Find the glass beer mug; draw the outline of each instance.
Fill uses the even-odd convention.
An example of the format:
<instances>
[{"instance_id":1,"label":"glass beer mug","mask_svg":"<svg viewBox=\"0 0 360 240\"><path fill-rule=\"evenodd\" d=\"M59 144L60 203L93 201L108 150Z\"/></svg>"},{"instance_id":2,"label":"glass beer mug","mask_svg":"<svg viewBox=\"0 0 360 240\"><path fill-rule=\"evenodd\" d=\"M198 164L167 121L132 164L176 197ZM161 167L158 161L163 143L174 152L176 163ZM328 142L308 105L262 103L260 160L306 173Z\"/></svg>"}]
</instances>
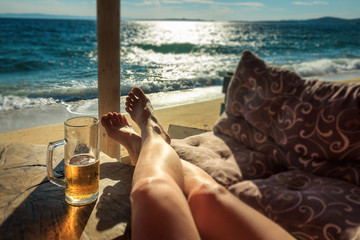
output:
<instances>
[{"instance_id":1,"label":"glass beer mug","mask_svg":"<svg viewBox=\"0 0 360 240\"><path fill-rule=\"evenodd\" d=\"M68 204L78 206L88 204L96 200L99 192L99 177L100 173L99 162L99 122L97 118L91 117L76 117L67 120L64 124L65 126L65 139L59 140L54 142L50 142L48 146L47 157L47 175L49 180L56 185L65 188L65 199ZM53 166L53 150L57 147L65 144L64 149L65 180L54 177Z\"/></svg>"}]
</instances>

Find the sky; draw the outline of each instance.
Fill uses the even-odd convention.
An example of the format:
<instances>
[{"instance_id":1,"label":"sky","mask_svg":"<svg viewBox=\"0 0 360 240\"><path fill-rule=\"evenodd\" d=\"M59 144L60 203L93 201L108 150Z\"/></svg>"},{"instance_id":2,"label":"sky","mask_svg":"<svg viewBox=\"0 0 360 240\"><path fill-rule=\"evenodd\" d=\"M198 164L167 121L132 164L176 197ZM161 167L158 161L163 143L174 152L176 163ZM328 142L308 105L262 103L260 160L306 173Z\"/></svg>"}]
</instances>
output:
<instances>
[{"instance_id":1,"label":"sky","mask_svg":"<svg viewBox=\"0 0 360 240\"><path fill-rule=\"evenodd\" d=\"M237 20L253 21L260 20L298 20L316 18L327 16L337 17L349 19L354 18L360 18L360 0L323 0L319 1L303 0L299 1L293 0L258 0L254 1L248 0L243 1L239 0L121 0L121 18L139 19L184 18L222 21ZM86 16L96 17L96 0L0 0L0 13L35 13L65 15Z\"/></svg>"}]
</instances>

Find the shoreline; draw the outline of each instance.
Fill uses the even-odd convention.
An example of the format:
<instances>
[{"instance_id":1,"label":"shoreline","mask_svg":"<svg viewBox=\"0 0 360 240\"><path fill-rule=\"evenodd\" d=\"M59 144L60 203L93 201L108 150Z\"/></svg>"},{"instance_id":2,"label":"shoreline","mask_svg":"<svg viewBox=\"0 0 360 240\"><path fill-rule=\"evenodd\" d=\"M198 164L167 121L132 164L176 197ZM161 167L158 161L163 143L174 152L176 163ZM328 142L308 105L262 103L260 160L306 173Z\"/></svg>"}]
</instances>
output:
<instances>
[{"instance_id":1,"label":"shoreline","mask_svg":"<svg viewBox=\"0 0 360 240\"><path fill-rule=\"evenodd\" d=\"M57 124L65 122L68 118L83 116L87 116L98 117L98 99L97 99L82 100L70 102L61 102L47 105L30 107L31 108L12 109L4 111L0 111L0 134L23 129L47 125ZM212 100L225 97L221 90L222 86L213 86L211 87L190 89L166 92L152 93L147 94L151 102L154 109L160 109ZM126 96L120 96L121 106L120 112L125 113L124 104Z\"/></svg>"},{"instance_id":2,"label":"shoreline","mask_svg":"<svg viewBox=\"0 0 360 240\"><path fill-rule=\"evenodd\" d=\"M165 108L156 109L154 110L157 118L165 130L168 131L170 124L207 130L212 130L213 127L220 115L220 108L223 98L219 98L217 99L194 103L187 104ZM0 142L13 143L27 143L47 145L50 142L62 139L64 138L64 126L62 122L57 124L46 125L22 129L4 133L0 133ZM139 133L139 129L127 113L125 114L130 124L134 127L135 131ZM121 145L121 156L127 155L126 151Z\"/></svg>"}]
</instances>

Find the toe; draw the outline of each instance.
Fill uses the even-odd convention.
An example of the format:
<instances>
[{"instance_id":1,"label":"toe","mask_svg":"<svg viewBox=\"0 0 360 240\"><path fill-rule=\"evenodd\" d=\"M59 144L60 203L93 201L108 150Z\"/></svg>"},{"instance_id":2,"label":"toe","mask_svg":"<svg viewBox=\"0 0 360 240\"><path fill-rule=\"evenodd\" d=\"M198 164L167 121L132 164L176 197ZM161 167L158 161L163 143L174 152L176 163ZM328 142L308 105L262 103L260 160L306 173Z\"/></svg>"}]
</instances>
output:
<instances>
[{"instance_id":1,"label":"toe","mask_svg":"<svg viewBox=\"0 0 360 240\"><path fill-rule=\"evenodd\" d=\"M126 106L125 109L125 111L129 113L130 114L132 114L133 111L132 110L130 107Z\"/></svg>"},{"instance_id":2,"label":"toe","mask_svg":"<svg viewBox=\"0 0 360 240\"><path fill-rule=\"evenodd\" d=\"M104 127L106 120L107 122L107 120L106 116L102 116L101 121L101 123Z\"/></svg>"},{"instance_id":3,"label":"toe","mask_svg":"<svg viewBox=\"0 0 360 240\"><path fill-rule=\"evenodd\" d=\"M122 121L122 117L121 114L117 114L116 117L116 123L119 125L123 125Z\"/></svg>"},{"instance_id":4,"label":"toe","mask_svg":"<svg viewBox=\"0 0 360 240\"><path fill-rule=\"evenodd\" d=\"M138 99L137 98L133 92L129 92L128 95L129 101L132 100L130 101L134 102Z\"/></svg>"},{"instance_id":5,"label":"toe","mask_svg":"<svg viewBox=\"0 0 360 240\"><path fill-rule=\"evenodd\" d=\"M129 102L125 102L125 105L130 108L134 105Z\"/></svg>"},{"instance_id":6,"label":"toe","mask_svg":"<svg viewBox=\"0 0 360 240\"><path fill-rule=\"evenodd\" d=\"M145 94L144 93L140 88L134 87L132 90L132 91L135 95L137 97L142 100L145 100L146 98Z\"/></svg>"},{"instance_id":7,"label":"toe","mask_svg":"<svg viewBox=\"0 0 360 240\"><path fill-rule=\"evenodd\" d=\"M108 114L104 115L103 116L101 119L101 124L104 125L102 126L106 128L110 126L110 120L108 116Z\"/></svg>"},{"instance_id":8,"label":"toe","mask_svg":"<svg viewBox=\"0 0 360 240\"><path fill-rule=\"evenodd\" d=\"M117 113L115 112L114 111L111 115L110 119L112 123L112 124L116 124L117 120Z\"/></svg>"},{"instance_id":9,"label":"toe","mask_svg":"<svg viewBox=\"0 0 360 240\"><path fill-rule=\"evenodd\" d=\"M107 119L110 121L112 118L112 113L110 111L107 115Z\"/></svg>"},{"instance_id":10,"label":"toe","mask_svg":"<svg viewBox=\"0 0 360 240\"><path fill-rule=\"evenodd\" d=\"M107 114L104 114L101 118L101 122L104 121L108 120L107 119Z\"/></svg>"},{"instance_id":11,"label":"toe","mask_svg":"<svg viewBox=\"0 0 360 240\"><path fill-rule=\"evenodd\" d=\"M133 101L130 97L126 97L126 103L134 104L134 99Z\"/></svg>"},{"instance_id":12,"label":"toe","mask_svg":"<svg viewBox=\"0 0 360 240\"><path fill-rule=\"evenodd\" d=\"M125 116L123 114L121 117L122 121L124 124L124 125L131 126L128 122Z\"/></svg>"}]
</instances>

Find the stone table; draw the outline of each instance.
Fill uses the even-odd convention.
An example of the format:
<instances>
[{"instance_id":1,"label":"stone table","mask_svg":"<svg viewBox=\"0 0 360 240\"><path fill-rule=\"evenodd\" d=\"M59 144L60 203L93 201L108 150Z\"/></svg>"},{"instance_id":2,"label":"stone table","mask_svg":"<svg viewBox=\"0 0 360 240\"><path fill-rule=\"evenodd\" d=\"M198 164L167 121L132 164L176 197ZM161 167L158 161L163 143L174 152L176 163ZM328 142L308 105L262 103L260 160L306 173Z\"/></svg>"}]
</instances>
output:
<instances>
[{"instance_id":1,"label":"stone table","mask_svg":"<svg viewBox=\"0 0 360 240\"><path fill-rule=\"evenodd\" d=\"M100 189L98 201L88 205L79 207L67 205L64 199L64 189L56 186L49 182L46 175L46 154L47 146L43 145L16 143L0 143L0 239L130 239L131 210L129 197L134 167L120 162L102 153L100 157ZM63 151L60 146L54 152L54 158L59 160L54 164L57 177L63 175Z\"/></svg>"}]
</instances>

